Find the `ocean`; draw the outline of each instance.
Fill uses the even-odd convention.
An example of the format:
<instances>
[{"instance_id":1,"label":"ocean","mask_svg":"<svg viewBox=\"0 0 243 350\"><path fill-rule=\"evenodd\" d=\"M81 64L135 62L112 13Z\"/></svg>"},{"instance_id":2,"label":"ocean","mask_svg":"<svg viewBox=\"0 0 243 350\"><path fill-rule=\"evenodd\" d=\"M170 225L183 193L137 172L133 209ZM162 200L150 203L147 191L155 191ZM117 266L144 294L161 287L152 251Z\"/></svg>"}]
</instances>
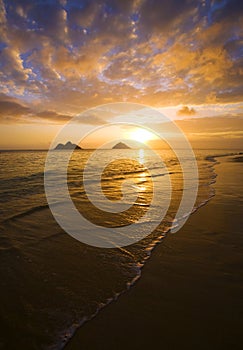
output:
<instances>
[{"instance_id":1,"label":"ocean","mask_svg":"<svg viewBox=\"0 0 243 350\"><path fill-rule=\"evenodd\" d=\"M100 150L99 158L107 160L115 152L122 152L124 159L113 162L105 170L101 177L101 187L106 198L115 202L122 197L121 187L125 180L132 180L134 188L139 194L135 205L128 211L121 215L100 211L91 205L83 186L83 168L93 151L74 151L68 167L68 186L71 197L76 207L83 216L97 225L112 227L131 224L148 212L153 190L153 182L159 181L160 177L170 177L172 194L169 208L161 224L142 240L127 246L115 248L101 248L88 245L72 238L56 222L49 208L45 194L44 183L44 168L47 151L5 151L0 153L0 210L1 214L0 225L0 280L1 286L0 327L1 331L0 349L62 349L78 327L95 316L103 308L131 287L141 275L141 271L155 246L161 243L175 223L174 219L183 191L183 178L180 164L171 150L158 151L168 169L163 168L155 162L148 150ZM208 150L199 150L195 152L199 171L199 185L196 203L192 211L207 203L214 194L213 186L216 176L214 169L214 155L226 154L226 151ZM146 161L154 171L152 179L142 163ZM92 167L90 176L96 178L96 168ZM91 189L96 190L97 180L90 183ZM146 226L148 219L146 215L146 221L140 225L141 229ZM128 160L137 158L137 162ZM162 192L160 201L164 201ZM155 203L159 209L161 203Z\"/></svg>"}]
</instances>

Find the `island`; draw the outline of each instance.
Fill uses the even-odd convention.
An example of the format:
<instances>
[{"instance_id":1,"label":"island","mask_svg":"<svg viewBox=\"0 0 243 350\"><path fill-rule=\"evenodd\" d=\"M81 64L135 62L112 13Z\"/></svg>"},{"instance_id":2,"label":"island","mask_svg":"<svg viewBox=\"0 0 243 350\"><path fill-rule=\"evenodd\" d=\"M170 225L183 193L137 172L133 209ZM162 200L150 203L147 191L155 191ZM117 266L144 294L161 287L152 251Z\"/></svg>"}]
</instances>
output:
<instances>
[{"instance_id":1,"label":"island","mask_svg":"<svg viewBox=\"0 0 243 350\"><path fill-rule=\"evenodd\" d=\"M111 148L113 149L132 149L124 143L122 142L120 142L118 143Z\"/></svg>"},{"instance_id":2,"label":"island","mask_svg":"<svg viewBox=\"0 0 243 350\"><path fill-rule=\"evenodd\" d=\"M53 149L56 150L81 150L83 149L79 146L69 141L65 144L60 143Z\"/></svg>"}]
</instances>

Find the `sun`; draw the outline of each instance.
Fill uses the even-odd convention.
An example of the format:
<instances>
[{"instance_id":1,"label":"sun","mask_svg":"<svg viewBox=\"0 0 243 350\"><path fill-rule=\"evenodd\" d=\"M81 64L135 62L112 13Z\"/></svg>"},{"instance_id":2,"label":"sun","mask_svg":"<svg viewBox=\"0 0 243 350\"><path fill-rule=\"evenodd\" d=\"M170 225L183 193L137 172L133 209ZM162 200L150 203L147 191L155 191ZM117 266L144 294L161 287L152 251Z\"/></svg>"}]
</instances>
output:
<instances>
[{"instance_id":1,"label":"sun","mask_svg":"<svg viewBox=\"0 0 243 350\"><path fill-rule=\"evenodd\" d=\"M137 129L133 129L129 134L129 138L131 138L133 140L143 143L145 143L151 140L154 140L156 137L153 133L145 129L141 128L135 128Z\"/></svg>"}]
</instances>

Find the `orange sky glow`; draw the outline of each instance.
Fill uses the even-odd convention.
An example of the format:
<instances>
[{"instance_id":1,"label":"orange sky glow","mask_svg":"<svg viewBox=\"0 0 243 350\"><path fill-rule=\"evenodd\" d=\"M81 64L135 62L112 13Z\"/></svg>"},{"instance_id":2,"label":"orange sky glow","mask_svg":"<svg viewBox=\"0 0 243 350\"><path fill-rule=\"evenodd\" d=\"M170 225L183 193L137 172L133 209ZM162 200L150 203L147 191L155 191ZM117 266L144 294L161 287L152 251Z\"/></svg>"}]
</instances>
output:
<instances>
[{"instance_id":1,"label":"orange sky glow","mask_svg":"<svg viewBox=\"0 0 243 350\"><path fill-rule=\"evenodd\" d=\"M96 114L90 109L100 105L119 102L139 103L155 108L172 120L183 130L195 148L243 148L243 62L242 58L243 40L243 11L241 2L232 0L220 1L211 0L189 1L178 0L166 1L145 0L115 1L49 1L41 2L28 0L22 1L0 0L0 52L0 149L48 149L53 139L65 124L78 114L83 113L80 118L83 133L97 127L117 122L127 122L121 117L115 116L106 111ZM104 132L98 137L80 142L86 148L97 147L108 138L109 134ZM141 138L148 144L156 146L156 140L150 135L134 129L129 137L134 140ZM163 126L159 119L151 122L149 118L141 120L141 124L148 125L157 132L162 132ZM69 134L64 142L73 138Z\"/></svg>"}]
</instances>

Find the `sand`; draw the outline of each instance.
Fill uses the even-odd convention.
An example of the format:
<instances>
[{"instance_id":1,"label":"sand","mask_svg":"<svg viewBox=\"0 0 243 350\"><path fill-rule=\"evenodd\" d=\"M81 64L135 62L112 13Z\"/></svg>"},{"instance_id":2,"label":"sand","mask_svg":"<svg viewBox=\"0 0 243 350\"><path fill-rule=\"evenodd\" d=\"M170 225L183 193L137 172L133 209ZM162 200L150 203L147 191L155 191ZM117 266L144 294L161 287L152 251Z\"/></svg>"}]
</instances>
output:
<instances>
[{"instance_id":1,"label":"sand","mask_svg":"<svg viewBox=\"0 0 243 350\"><path fill-rule=\"evenodd\" d=\"M94 319L84 324L76 333L65 349L70 350L82 349L86 350L99 349L113 350L128 349L213 349L242 349L243 339L243 213L243 205L242 162L232 158L219 158L220 164L215 167L218 177L215 185L216 195L210 202L191 216L185 225L178 233L169 235L155 249L152 256L143 269L141 278L128 292L119 297L117 301L104 308Z\"/></svg>"}]
</instances>

